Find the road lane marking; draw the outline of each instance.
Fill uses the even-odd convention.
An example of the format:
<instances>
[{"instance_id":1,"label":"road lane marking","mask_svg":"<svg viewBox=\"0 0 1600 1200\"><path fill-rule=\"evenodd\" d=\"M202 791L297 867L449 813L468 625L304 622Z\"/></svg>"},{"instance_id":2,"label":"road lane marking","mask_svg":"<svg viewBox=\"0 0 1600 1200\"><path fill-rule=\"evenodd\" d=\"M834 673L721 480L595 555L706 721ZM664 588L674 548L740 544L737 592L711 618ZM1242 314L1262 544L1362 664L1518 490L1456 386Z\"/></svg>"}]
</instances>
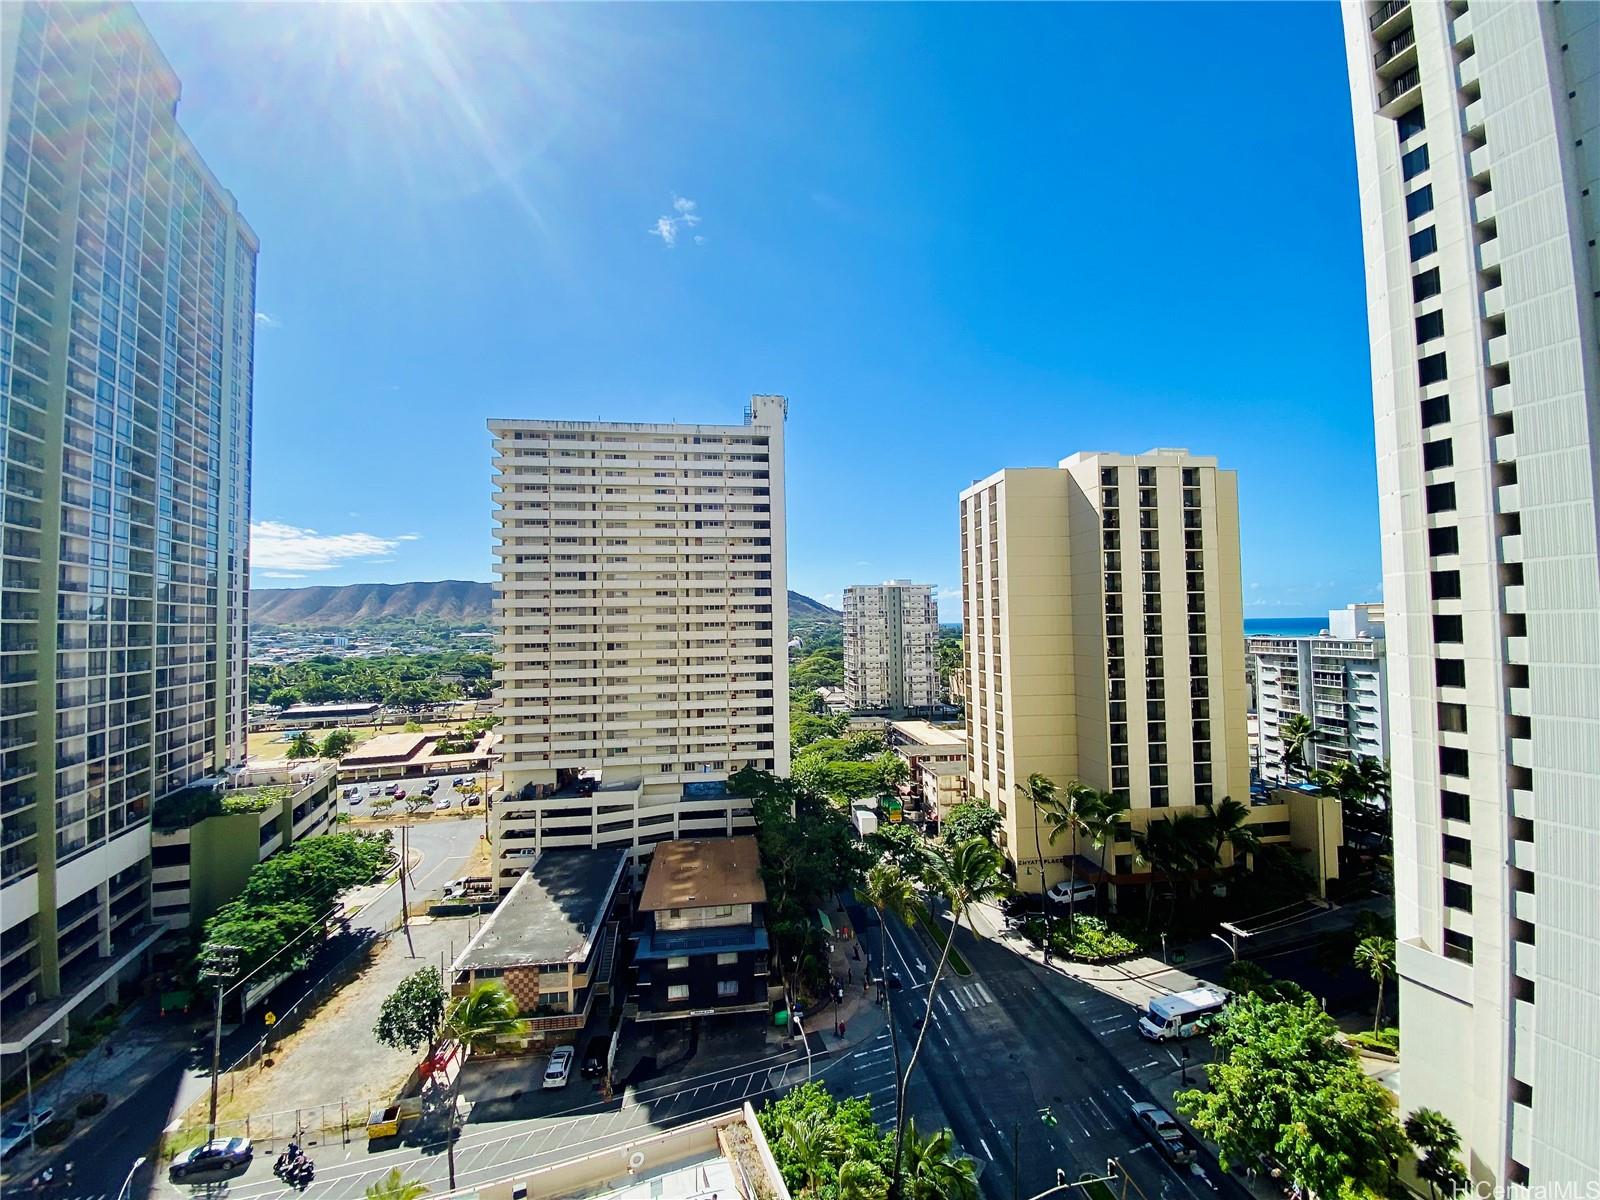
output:
<instances>
[{"instance_id":1,"label":"road lane marking","mask_svg":"<svg viewBox=\"0 0 1600 1200\"><path fill-rule=\"evenodd\" d=\"M980 1136L979 1141L986 1155L991 1162L995 1160L994 1155L988 1146L986 1141Z\"/></svg>"},{"instance_id":2,"label":"road lane marking","mask_svg":"<svg viewBox=\"0 0 1600 1200\"><path fill-rule=\"evenodd\" d=\"M1126 1089L1119 1084L1116 1090L1120 1091L1130 1104L1134 1103L1134 1100L1130 1093L1128 1093Z\"/></svg>"},{"instance_id":3,"label":"road lane marking","mask_svg":"<svg viewBox=\"0 0 1600 1200\"><path fill-rule=\"evenodd\" d=\"M965 1012L968 1006L964 1001L962 992L958 991L952 991L949 995L950 1000L955 1004L958 1010Z\"/></svg>"},{"instance_id":4,"label":"road lane marking","mask_svg":"<svg viewBox=\"0 0 1600 1200\"><path fill-rule=\"evenodd\" d=\"M1101 1110L1092 1097L1085 1096L1085 1100L1088 1105L1093 1108L1095 1112L1099 1117L1108 1132L1113 1129L1111 1121L1106 1117L1105 1113Z\"/></svg>"},{"instance_id":5,"label":"road lane marking","mask_svg":"<svg viewBox=\"0 0 1600 1200\"><path fill-rule=\"evenodd\" d=\"M973 985L976 989L983 997L986 1003L991 1003L995 1002L995 998L980 980Z\"/></svg>"}]
</instances>

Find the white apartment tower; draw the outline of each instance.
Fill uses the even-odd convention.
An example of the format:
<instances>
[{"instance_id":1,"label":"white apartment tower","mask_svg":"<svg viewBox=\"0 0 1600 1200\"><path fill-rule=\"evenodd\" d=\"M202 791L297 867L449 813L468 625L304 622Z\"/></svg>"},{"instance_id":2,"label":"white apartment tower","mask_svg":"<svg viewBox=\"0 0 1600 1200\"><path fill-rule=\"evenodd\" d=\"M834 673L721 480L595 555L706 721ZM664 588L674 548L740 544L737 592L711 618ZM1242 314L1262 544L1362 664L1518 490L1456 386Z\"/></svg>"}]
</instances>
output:
<instances>
[{"instance_id":1,"label":"white apartment tower","mask_svg":"<svg viewBox=\"0 0 1600 1200\"><path fill-rule=\"evenodd\" d=\"M168 794L244 760L251 399L257 239L176 122L179 82L130 4L23 4L0 6L0 77L6 147L0 180L0 483L3 494L3 602L0 606L0 1023L8 1069L79 1010L99 1008L123 977L135 975L160 928L150 923L151 808Z\"/></svg>"},{"instance_id":2,"label":"white apartment tower","mask_svg":"<svg viewBox=\"0 0 1600 1200\"><path fill-rule=\"evenodd\" d=\"M1018 791L1035 771L1063 786L1071 779L1120 794L1130 802L1130 831L1159 816L1223 798L1248 799L1249 783L1236 475L1184 450L1153 450L1143 454L1079 453L1050 468L1005 469L965 489L960 498L963 610L970 796L994 806L1002 816L1000 843L1025 891L1040 888L1042 852L1046 887L1062 877L1063 846L1035 845L1035 812ZM1137 883L1131 843L1124 837L1113 849L1110 874Z\"/></svg>"},{"instance_id":3,"label":"white apartment tower","mask_svg":"<svg viewBox=\"0 0 1600 1200\"><path fill-rule=\"evenodd\" d=\"M1396 1L1343 5L1365 247L1389 654L1400 1019L1406 1054L1400 1106L1441 1109L1461 1130L1468 1168L1479 1182L1539 1194L1600 1178L1600 636L1600 562L1597 557L1600 420L1600 6L1588 2Z\"/></svg>"},{"instance_id":4,"label":"white apartment tower","mask_svg":"<svg viewBox=\"0 0 1600 1200\"><path fill-rule=\"evenodd\" d=\"M857 710L901 712L929 708L938 703L938 616L934 585L895 580L876 585L852 585L845 589L843 607L845 691L851 707Z\"/></svg>"},{"instance_id":5,"label":"white apartment tower","mask_svg":"<svg viewBox=\"0 0 1600 1200\"><path fill-rule=\"evenodd\" d=\"M787 593L784 500L784 397L752 396L742 426L493 420L498 585L495 599L504 789L493 805L497 884L508 891L533 855L546 848L628 846L638 859L660 840L746 833L754 826L747 803L727 795L726 778L747 765L781 774L788 771Z\"/></svg>"},{"instance_id":6,"label":"white apartment tower","mask_svg":"<svg viewBox=\"0 0 1600 1200\"><path fill-rule=\"evenodd\" d=\"M1363 758L1387 760L1389 753L1386 664L1382 605L1355 604L1330 612L1328 629L1313 637L1253 636L1246 647L1254 668L1260 741L1259 774L1266 779L1283 779L1285 746L1281 733L1282 723L1294 714L1310 717L1316 734L1304 752L1304 767L1326 769L1335 761Z\"/></svg>"}]
</instances>

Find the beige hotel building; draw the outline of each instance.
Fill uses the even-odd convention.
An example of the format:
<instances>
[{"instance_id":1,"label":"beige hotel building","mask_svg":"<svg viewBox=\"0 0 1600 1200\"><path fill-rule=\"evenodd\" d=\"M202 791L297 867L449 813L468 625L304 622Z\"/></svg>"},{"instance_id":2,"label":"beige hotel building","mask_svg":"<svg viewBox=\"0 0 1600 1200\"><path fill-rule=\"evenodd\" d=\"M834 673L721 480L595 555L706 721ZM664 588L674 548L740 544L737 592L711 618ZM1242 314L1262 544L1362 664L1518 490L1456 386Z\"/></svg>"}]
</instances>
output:
<instances>
[{"instance_id":1,"label":"beige hotel building","mask_svg":"<svg viewBox=\"0 0 1600 1200\"><path fill-rule=\"evenodd\" d=\"M753 829L748 804L727 795L726 779L746 765L786 775L789 761L784 449L785 397L752 396L742 424L703 425L493 420L498 587L495 600L504 790L492 803L497 887L509 891L533 857L543 849L629 847L636 861L663 839L728 835Z\"/></svg>"},{"instance_id":2,"label":"beige hotel building","mask_svg":"<svg viewBox=\"0 0 1600 1200\"><path fill-rule=\"evenodd\" d=\"M973 484L960 497L963 609L970 794L1001 813L1000 844L1025 891L1041 888L1034 813L1018 791L1035 771L1063 786L1071 779L1121 794L1131 802L1130 832L1156 816L1227 796L1247 800L1249 783L1236 474L1188 451L1161 449L1137 455L1077 453L1054 467L1005 469ZM1125 838L1112 847L1107 870L1127 883L1142 873ZM1065 845L1051 847L1043 833L1046 888L1064 876Z\"/></svg>"}]
</instances>

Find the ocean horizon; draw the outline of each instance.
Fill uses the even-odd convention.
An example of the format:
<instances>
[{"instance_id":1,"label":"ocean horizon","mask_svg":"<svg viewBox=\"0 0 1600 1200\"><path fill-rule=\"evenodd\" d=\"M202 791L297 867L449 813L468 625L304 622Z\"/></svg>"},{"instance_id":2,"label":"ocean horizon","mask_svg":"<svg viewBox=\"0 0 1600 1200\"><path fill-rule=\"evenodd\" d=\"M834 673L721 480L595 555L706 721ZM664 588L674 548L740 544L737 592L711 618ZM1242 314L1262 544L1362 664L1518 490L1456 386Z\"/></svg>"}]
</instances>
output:
<instances>
[{"instance_id":1,"label":"ocean horizon","mask_svg":"<svg viewBox=\"0 0 1600 1200\"><path fill-rule=\"evenodd\" d=\"M1245 636L1309 637L1317 635L1327 628L1328 621L1326 615L1319 617L1269 617L1247 618L1243 621Z\"/></svg>"}]
</instances>

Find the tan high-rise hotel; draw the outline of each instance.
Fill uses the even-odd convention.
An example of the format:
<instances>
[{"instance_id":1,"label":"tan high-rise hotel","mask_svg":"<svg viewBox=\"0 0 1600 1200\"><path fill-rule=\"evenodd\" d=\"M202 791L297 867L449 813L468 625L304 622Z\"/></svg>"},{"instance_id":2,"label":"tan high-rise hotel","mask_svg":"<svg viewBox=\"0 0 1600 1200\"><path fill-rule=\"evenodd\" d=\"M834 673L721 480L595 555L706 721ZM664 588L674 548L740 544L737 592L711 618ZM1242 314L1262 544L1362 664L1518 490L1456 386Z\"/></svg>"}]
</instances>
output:
<instances>
[{"instance_id":1,"label":"tan high-rise hotel","mask_svg":"<svg viewBox=\"0 0 1600 1200\"><path fill-rule=\"evenodd\" d=\"M747 833L754 825L747 804L727 795L726 778L746 765L786 775L789 761L784 451L785 398L752 396L742 426L493 420L498 589L495 602L504 760L504 793L493 805L497 885L507 891L541 849L627 845L638 858L663 839Z\"/></svg>"},{"instance_id":2,"label":"tan high-rise hotel","mask_svg":"<svg viewBox=\"0 0 1600 1200\"><path fill-rule=\"evenodd\" d=\"M1156 450L1137 455L1078 453L1054 467L1005 469L975 483L961 494L962 590L971 796L994 806L1002 816L1000 842L1024 890L1041 888L1033 811L1018 792L1032 773L1043 773L1061 786L1072 780L1124 795L1131 804L1130 828L1142 828L1155 813L1179 812L1228 795L1246 801L1249 787L1236 474L1184 450ZM1122 839L1108 855L1108 871L1128 883L1141 872L1128 841ZM1044 887L1065 876L1066 846L1044 844Z\"/></svg>"}]
</instances>

